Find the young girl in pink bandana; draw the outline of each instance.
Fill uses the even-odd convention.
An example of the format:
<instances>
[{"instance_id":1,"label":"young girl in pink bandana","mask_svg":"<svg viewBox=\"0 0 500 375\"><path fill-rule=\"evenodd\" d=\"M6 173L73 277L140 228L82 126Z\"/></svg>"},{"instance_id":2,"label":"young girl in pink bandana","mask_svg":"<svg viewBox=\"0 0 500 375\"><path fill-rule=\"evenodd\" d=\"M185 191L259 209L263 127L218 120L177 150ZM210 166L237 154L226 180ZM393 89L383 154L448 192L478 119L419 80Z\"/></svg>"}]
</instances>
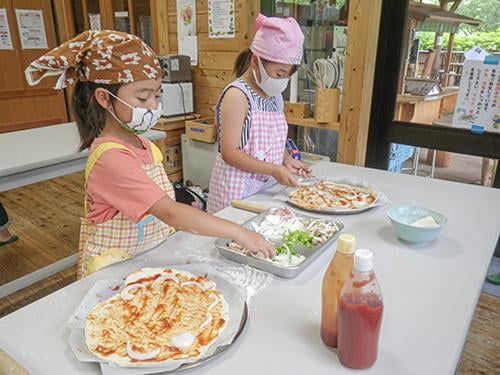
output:
<instances>
[{"instance_id":1,"label":"young girl in pink bandana","mask_svg":"<svg viewBox=\"0 0 500 375\"><path fill-rule=\"evenodd\" d=\"M294 176L308 176L311 170L306 164L291 158L285 150L288 127L285 117L282 93L287 87L290 76L294 73L301 62L304 36L297 22L292 18L269 18L259 14L256 20L256 33L250 48L242 52L237 58L234 69L238 79L225 88L216 107L216 120L218 129L219 151L212 173L209 191L208 212L214 213L230 205L232 200L245 198L258 192L270 178L274 178L278 183L289 186L299 186Z\"/></svg>"}]
</instances>

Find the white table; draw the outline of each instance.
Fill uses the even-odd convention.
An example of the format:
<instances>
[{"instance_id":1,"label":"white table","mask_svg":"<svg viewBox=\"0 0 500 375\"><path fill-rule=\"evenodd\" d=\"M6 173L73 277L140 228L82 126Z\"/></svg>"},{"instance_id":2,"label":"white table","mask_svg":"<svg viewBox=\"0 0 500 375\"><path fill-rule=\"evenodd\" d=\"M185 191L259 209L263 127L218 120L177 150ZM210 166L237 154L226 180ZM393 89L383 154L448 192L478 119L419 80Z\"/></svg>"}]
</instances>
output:
<instances>
[{"instance_id":1,"label":"white table","mask_svg":"<svg viewBox=\"0 0 500 375\"><path fill-rule=\"evenodd\" d=\"M41 181L77 172L84 169L89 150L78 152L80 140L75 122L61 124L0 134L0 192ZM146 133L145 137L153 141L166 138L166 132L151 130Z\"/></svg>"},{"instance_id":2,"label":"white table","mask_svg":"<svg viewBox=\"0 0 500 375\"><path fill-rule=\"evenodd\" d=\"M453 374L458 363L478 299L487 268L500 230L500 191L474 186L330 163L320 162L314 168L315 174L346 175L371 182L384 191L394 203L410 203L434 208L444 213L450 219L437 241L423 246L408 246L396 238L385 215L386 208L377 208L362 214L339 217L345 224L345 231L356 235L359 246L372 249L375 254L375 268L384 296L385 309L380 341L378 362L365 374L398 374L410 375ZM359 373L341 367L335 354L323 346L319 336L321 279L334 252L330 248L294 280L277 279L251 299L249 323L238 344L216 361L191 373L212 375L297 374L326 375ZM179 233L157 248L132 260L112 266L75 283L7 316L0 320L0 348L34 374L98 374L97 366L77 362L67 344L68 332L66 322L85 294L98 279L120 277L142 266L168 265L215 255L212 239ZM222 216L240 222L253 217L251 213L229 208L221 212ZM267 200L270 193L252 197L252 200Z\"/></svg>"}]
</instances>

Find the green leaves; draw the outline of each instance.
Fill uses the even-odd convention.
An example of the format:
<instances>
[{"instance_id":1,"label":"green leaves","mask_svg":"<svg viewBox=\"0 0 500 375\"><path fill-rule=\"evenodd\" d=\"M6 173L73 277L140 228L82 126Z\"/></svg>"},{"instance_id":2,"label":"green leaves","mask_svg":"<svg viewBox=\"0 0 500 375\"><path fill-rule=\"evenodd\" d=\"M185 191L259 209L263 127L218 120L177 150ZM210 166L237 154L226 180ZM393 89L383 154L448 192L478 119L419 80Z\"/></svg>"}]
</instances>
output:
<instances>
[{"instance_id":1,"label":"green leaves","mask_svg":"<svg viewBox=\"0 0 500 375\"><path fill-rule=\"evenodd\" d=\"M284 236L282 240L283 244L275 249L277 255L282 255L290 253L292 255L297 255L295 248L298 246L302 246L308 248L312 247L313 238L311 234L306 231L297 230L290 232Z\"/></svg>"},{"instance_id":2,"label":"green leaves","mask_svg":"<svg viewBox=\"0 0 500 375\"><path fill-rule=\"evenodd\" d=\"M496 52L500 47L500 28L498 28L494 31L486 32L477 31L468 35L462 35L458 34L455 36L454 47L454 51L467 51L476 45L480 46L489 52ZM432 49L434 46L434 39L435 33L431 32L418 32L418 37L421 41L420 50ZM448 44L449 34L444 34L443 39L443 50L447 48Z\"/></svg>"}]
</instances>

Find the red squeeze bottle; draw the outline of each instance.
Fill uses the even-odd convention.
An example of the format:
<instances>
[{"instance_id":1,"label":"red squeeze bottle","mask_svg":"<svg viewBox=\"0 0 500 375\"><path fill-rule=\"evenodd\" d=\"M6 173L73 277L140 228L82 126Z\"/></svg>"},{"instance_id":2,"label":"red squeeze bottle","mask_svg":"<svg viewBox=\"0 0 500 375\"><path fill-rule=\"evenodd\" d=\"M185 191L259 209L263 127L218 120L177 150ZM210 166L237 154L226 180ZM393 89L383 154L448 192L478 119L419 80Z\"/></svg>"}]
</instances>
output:
<instances>
[{"instance_id":1,"label":"red squeeze bottle","mask_svg":"<svg viewBox=\"0 0 500 375\"><path fill-rule=\"evenodd\" d=\"M356 245L355 237L349 234L343 234L339 236L337 243L337 249L331 262L324 275L322 286L322 304L321 327L321 338L324 344L333 348L337 348L337 320L338 304L342 288L345 282L352 276L353 260L353 256Z\"/></svg>"},{"instance_id":2,"label":"red squeeze bottle","mask_svg":"<svg viewBox=\"0 0 500 375\"><path fill-rule=\"evenodd\" d=\"M373 254L370 250L360 249L354 253L354 266L352 278L344 284L340 297L338 316L338 353L339 359L343 366L354 369L365 369L371 367L375 362L377 358L378 342L383 312L383 303L382 294L373 270Z\"/></svg>"}]
</instances>

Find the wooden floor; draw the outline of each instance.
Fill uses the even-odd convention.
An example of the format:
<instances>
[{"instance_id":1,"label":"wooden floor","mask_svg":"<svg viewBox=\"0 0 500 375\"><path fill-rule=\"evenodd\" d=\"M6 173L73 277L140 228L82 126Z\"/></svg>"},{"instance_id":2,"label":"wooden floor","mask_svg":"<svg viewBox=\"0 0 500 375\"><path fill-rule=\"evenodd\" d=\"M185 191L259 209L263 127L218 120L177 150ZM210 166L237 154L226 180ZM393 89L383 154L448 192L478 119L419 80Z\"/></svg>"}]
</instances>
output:
<instances>
[{"instance_id":1,"label":"wooden floor","mask_svg":"<svg viewBox=\"0 0 500 375\"><path fill-rule=\"evenodd\" d=\"M4 284L57 261L77 252L80 223L80 218L83 213L83 172L46 181L5 192L0 193L0 201L6 209L12 222L11 230L21 238L11 245L0 248L0 285Z\"/></svg>"},{"instance_id":2,"label":"wooden floor","mask_svg":"<svg viewBox=\"0 0 500 375\"><path fill-rule=\"evenodd\" d=\"M43 182L0 194L0 201L6 208L13 222L11 231L20 236L20 240L7 246L0 248L0 285L61 259L76 252L78 245L79 221L83 208L83 173L77 173L72 175ZM482 294L472 323L457 374L485 374L483 375L500 374L500 298ZM76 267L72 267L32 286L0 300L0 318L75 281L76 277Z\"/></svg>"}]
</instances>

